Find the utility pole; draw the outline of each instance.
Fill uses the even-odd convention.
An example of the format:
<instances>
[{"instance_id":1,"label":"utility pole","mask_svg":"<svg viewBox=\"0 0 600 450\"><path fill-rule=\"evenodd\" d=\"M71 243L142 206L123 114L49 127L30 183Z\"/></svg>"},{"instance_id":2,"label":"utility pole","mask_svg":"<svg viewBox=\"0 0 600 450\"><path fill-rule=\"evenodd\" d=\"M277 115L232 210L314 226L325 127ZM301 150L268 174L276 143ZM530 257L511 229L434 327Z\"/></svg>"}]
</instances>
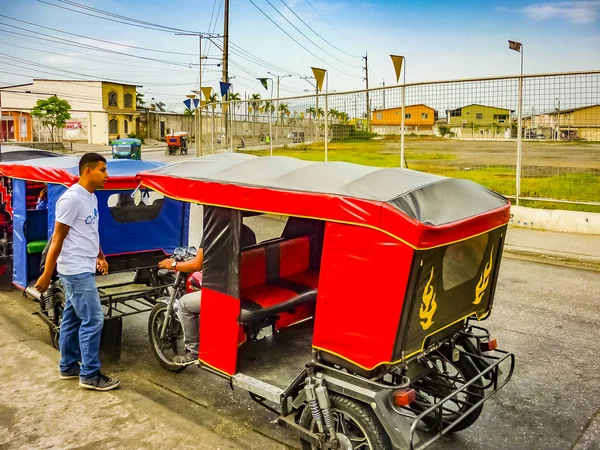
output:
<instances>
[{"instance_id":1,"label":"utility pole","mask_svg":"<svg viewBox=\"0 0 600 450\"><path fill-rule=\"evenodd\" d=\"M370 108L369 88L368 65L368 54L366 53L364 57L361 59L363 59L365 64L363 68L365 72L365 76L362 81L365 81L366 90L366 110L367 120L369 124L370 124L371 115ZM370 129L370 125L369 126L369 131Z\"/></svg>"},{"instance_id":2,"label":"utility pole","mask_svg":"<svg viewBox=\"0 0 600 450\"><path fill-rule=\"evenodd\" d=\"M303 76L305 77L300 77L300 78L305 80L315 88L315 92L316 106L315 116L316 120L315 131L315 142L319 141L318 140L318 112L319 106L318 99L319 101L318 94L318 87L316 81L315 81L314 85L310 80L316 78L313 76Z\"/></svg>"},{"instance_id":3,"label":"utility pole","mask_svg":"<svg viewBox=\"0 0 600 450\"><path fill-rule=\"evenodd\" d=\"M223 45L223 69L222 74L223 82L227 83L229 82L228 67L228 48L229 26L229 0L224 0L224 22ZM230 113L228 106L225 116L225 132L226 142L230 137L233 143L233 136L229 136L229 132L228 119ZM227 98L229 98L229 89L228 94ZM231 106L230 104L227 105Z\"/></svg>"}]
</instances>

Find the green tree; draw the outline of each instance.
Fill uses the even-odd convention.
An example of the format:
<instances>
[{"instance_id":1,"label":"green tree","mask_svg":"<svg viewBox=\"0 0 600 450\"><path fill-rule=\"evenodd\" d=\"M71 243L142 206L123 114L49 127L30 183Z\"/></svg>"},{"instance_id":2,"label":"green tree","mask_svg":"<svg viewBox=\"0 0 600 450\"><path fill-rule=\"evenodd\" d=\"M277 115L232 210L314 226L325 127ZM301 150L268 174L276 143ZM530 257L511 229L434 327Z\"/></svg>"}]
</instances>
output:
<instances>
[{"instance_id":1,"label":"green tree","mask_svg":"<svg viewBox=\"0 0 600 450\"><path fill-rule=\"evenodd\" d=\"M233 106L234 112L239 108L241 100L240 94L238 93L231 93L229 94L228 95L228 100L232 102L231 105Z\"/></svg>"},{"instance_id":2,"label":"green tree","mask_svg":"<svg viewBox=\"0 0 600 450\"><path fill-rule=\"evenodd\" d=\"M144 98L144 94L139 92L136 92L136 105L142 107L145 105Z\"/></svg>"},{"instance_id":3,"label":"green tree","mask_svg":"<svg viewBox=\"0 0 600 450\"><path fill-rule=\"evenodd\" d=\"M256 122L256 116L258 111L261 106L262 102L260 99L261 99L261 95L259 93L256 93L252 94L250 99L251 99L250 105L252 114L253 114L253 134L255 134Z\"/></svg>"},{"instance_id":4,"label":"green tree","mask_svg":"<svg viewBox=\"0 0 600 450\"><path fill-rule=\"evenodd\" d=\"M314 119L316 116L316 109L314 107L310 107L306 109L306 113L309 114L309 118Z\"/></svg>"},{"instance_id":5,"label":"green tree","mask_svg":"<svg viewBox=\"0 0 600 450\"><path fill-rule=\"evenodd\" d=\"M289 117L290 114L289 105L285 103L280 103L278 108L279 116L280 114L281 123L282 127L284 124L284 117L287 116Z\"/></svg>"},{"instance_id":6,"label":"green tree","mask_svg":"<svg viewBox=\"0 0 600 450\"><path fill-rule=\"evenodd\" d=\"M212 93L214 94L211 94L208 100L207 104L210 105L213 111L213 113L217 106L218 105L216 104L220 102L219 95L216 93Z\"/></svg>"},{"instance_id":7,"label":"green tree","mask_svg":"<svg viewBox=\"0 0 600 450\"><path fill-rule=\"evenodd\" d=\"M71 117L70 113L71 105L66 100L62 100L55 96L52 96L44 100L38 100L31 113L32 117L40 119L41 123L50 131L52 142L54 142L56 130L64 128L67 122Z\"/></svg>"}]
</instances>

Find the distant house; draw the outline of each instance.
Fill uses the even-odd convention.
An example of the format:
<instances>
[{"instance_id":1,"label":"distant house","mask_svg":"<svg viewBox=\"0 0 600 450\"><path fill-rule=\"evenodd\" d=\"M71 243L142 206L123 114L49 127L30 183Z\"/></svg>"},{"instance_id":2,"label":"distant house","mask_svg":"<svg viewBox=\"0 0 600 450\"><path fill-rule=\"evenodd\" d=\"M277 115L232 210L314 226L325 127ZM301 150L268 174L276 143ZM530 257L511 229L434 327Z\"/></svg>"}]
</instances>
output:
<instances>
[{"instance_id":1,"label":"distant house","mask_svg":"<svg viewBox=\"0 0 600 450\"><path fill-rule=\"evenodd\" d=\"M525 137L529 134L537 137L556 140L559 139L583 139L593 141L600 141L600 104L560 110L557 108L553 111L526 117L523 121L523 126L525 130Z\"/></svg>"},{"instance_id":2,"label":"distant house","mask_svg":"<svg viewBox=\"0 0 600 450\"><path fill-rule=\"evenodd\" d=\"M438 112L433 108L423 104L405 106L405 132L431 132L438 116ZM372 112L372 123L373 131L380 134L399 134L401 130L402 114L402 107L395 107L384 109L376 110Z\"/></svg>"},{"instance_id":3,"label":"distant house","mask_svg":"<svg viewBox=\"0 0 600 450\"><path fill-rule=\"evenodd\" d=\"M451 130L457 137L470 138L511 138L511 120L510 116L513 110L477 104L471 104L462 107L446 111L447 119L447 123Z\"/></svg>"},{"instance_id":4,"label":"distant house","mask_svg":"<svg viewBox=\"0 0 600 450\"><path fill-rule=\"evenodd\" d=\"M49 139L48 132L37 119L32 119L31 112L39 99L45 99L53 95L69 102L72 108L70 112L71 118L62 131L62 139L85 142L93 144L106 144L111 140L136 132L139 113L136 109L136 86L97 80L68 80L34 79L31 83L2 87L2 113L0 135L4 141L41 141Z\"/></svg>"}]
</instances>

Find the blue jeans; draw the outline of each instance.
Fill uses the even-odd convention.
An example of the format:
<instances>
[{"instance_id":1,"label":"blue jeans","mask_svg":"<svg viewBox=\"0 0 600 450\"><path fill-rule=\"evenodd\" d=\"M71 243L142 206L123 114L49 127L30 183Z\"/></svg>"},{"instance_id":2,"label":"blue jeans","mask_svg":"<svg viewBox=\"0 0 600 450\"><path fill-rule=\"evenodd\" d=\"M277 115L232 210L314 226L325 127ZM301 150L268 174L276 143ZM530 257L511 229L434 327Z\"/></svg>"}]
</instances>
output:
<instances>
[{"instance_id":1,"label":"blue jeans","mask_svg":"<svg viewBox=\"0 0 600 450\"><path fill-rule=\"evenodd\" d=\"M61 355L60 370L66 372L76 367L81 360L80 379L92 378L100 373L99 348L104 319L104 315L95 281L95 276L92 272L73 275L58 275L65 289L66 301L60 328L60 349Z\"/></svg>"}]
</instances>

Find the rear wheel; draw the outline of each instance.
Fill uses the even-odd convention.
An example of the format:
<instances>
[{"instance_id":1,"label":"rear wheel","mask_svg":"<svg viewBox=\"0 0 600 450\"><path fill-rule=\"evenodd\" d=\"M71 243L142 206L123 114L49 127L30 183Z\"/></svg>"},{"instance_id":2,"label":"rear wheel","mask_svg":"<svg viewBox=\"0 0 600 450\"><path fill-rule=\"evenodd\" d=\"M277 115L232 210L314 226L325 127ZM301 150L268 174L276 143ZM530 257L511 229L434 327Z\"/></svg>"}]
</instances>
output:
<instances>
[{"instance_id":1,"label":"rear wheel","mask_svg":"<svg viewBox=\"0 0 600 450\"><path fill-rule=\"evenodd\" d=\"M167 304L158 301L154 306L150 314L148 325L148 333L152 351L162 367L173 372L178 372L182 370L186 367L175 363L173 360L176 355L183 355L185 350L183 330L177 315L173 313L167 330L164 339L160 337L162 327L167 316Z\"/></svg>"},{"instance_id":2,"label":"rear wheel","mask_svg":"<svg viewBox=\"0 0 600 450\"><path fill-rule=\"evenodd\" d=\"M330 394L331 408L332 417L338 434L342 434L345 438L340 438L338 449L371 450L386 450L391 448L390 440L374 413L368 406L347 397L336 394ZM316 432L317 428L308 405L303 411L300 418L300 425L312 432ZM312 450L317 448L306 441L301 441L302 450Z\"/></svg>"},{"instance_id":3,"label":"rear wheel","mask_svg":"<svg viewBox=\"0 0 600 450\"><path fill-rule=\"evenodd\" d=\"M61 286L54 287L51 293L46 295L51 295L50 302L50 306L47 310L48 319L53 323L49 328L51 342L54 348L60 349L59 339L60 335L59 331L65 305L66 299L64 291ZM42 309L46 309L46 305L42 305ZM46 296L44 296L42 301L46 301Z\"/></svg>"},{"instance_id":4,"label":"rear wheel","mask_svg":"<svg viewBox=\"0 0 600 450\"><path fill-rule=\"evenodd\" d=\"M448 347L443 347L428 356L431 373L415 383L414 387L418 393L419 401L433 405L478 375L478 371L467 357L462 354L458 361L452 361L452 350ZM445 404L442 416L442 424L446 425L454 421L468 410L471 406L482 398L485 393L480 384L475 383L458 395L455 400L450 400ZM483 409L483 403L454 427L450 432L458 432L471 426L479 417ZM428 427L435 427L437 423L437 416L433 412L432 415L424 417L422 422ZM425 410L425 408L417 406L416 409ZM420 386L424 390L419 390Z\"/></svg>"}]
</instances>

